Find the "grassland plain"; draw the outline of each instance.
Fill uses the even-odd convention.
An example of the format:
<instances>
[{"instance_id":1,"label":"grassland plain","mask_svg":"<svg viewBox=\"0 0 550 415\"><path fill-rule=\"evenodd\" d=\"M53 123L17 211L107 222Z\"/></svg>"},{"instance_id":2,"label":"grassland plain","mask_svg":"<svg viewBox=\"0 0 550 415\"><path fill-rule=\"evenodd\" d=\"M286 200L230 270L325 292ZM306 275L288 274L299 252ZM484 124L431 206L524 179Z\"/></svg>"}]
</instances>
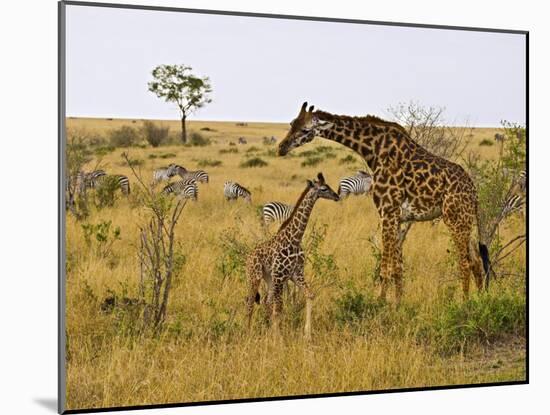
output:
<instances>
[{"instance_id":1,"label":"grassland plain","mask_svg":"<svg viewBox=\"0 0 550 415\"><path fill-rule=\"evenodd\" d=\"M376 302L375 257L368 239L379 234L377 214L370 197L352 197L340 203L320 201L315 208L304 240L309 248L306 275L316 294L313 311L313 341L307 344L302 336L304 299L289 290L284 303L283 338L276 342L269 334L261 310L256 312L253 331L249 334L244 325L246 282L239 256L231 252L233 240L252 246L267 235L260 225L259 206L270 200L294 203L308 180L321 170L330 185L337 189L339 179L364 167L359 157L344 147L319 139L283 158L275 156L275 146L263 144L263 136L282 138L288 128L286 124L215 122L189 122L188 128L210 138L213 144L202 147L174 145L153 148L147 146L129 148L130 158L142 160L140 168L144 177L150 179L153 169L175 162L191 169L202 168L206 160L222 162L214 167L203 167L210 175L210 183L200 185L198 202L188 202L176 230L177 249L185 255L185 264L173 283L164 331L156 338L132 335L132 322L126 314L101 312L101 301L112 291L136 298L139 279L139 262L137 257L138 225L144 222L146 213L129 199L120 198L112 208L93 210L86 223L110 222L121 229L120 239L113 243L110 256L101 256L86 244L81 223L67 215L67 308L67 408L71 409L326 393L525 380L525 354L525 249L517 250L502 266L508 275L495 281L487 294L474 294L466 304L461 299L457 265L447 230L442 223L414 224L404 246L405 294L401 308ZM106 137L111 129L125 125L139 127L140 120L67 119L68 131L86 131ZM234 179L252 191L252 203L223 201L223 182ZM483 139L492 139L496 129L474 129L470 148L487 160L496 157L498 146L479 146ZM121 157L123 150L118 148L102 157L101 164L108 172L128 175L134 186L136 181ZM499 229L503 241L525 230L524 219L515 215ZM265 161L268 166L253 168L240 167L243 162L255 156ZM242 135L249 141L246 145L229 146ZM177 132L179 122L159 121ZM98 162L97 157L86 166L90 169Z\"/></svg>"}]
</instances>

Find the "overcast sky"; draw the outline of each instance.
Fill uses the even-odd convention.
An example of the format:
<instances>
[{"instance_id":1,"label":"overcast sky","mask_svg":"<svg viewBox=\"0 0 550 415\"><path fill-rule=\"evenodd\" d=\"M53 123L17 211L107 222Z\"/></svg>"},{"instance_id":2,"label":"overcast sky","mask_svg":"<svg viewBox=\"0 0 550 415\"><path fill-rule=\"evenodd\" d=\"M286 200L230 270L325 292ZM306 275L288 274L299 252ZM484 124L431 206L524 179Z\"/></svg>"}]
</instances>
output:
<instances>
[{"instance_id":1,"label":"overcast sky","mask_svg":"<svg viewBox=\"0 0 550 415\"><path fill-rule=\"evenodd\" d=\"M387 117L387 107L414 99L426 105L445 106L448 123L496 126L504 119L525 124L525 35L412 28L372 25L306 21L105 8L68 5L67 13L67 116L177 119L178 111L175 105L162 101L147 90L152 68L160 64L185 64L193 67L195 75L211 77L213 102L195 113L189 119L290 122L305 99L319 108L334 113L353 115L374 114Z\"/></svg>"}]
</instances>

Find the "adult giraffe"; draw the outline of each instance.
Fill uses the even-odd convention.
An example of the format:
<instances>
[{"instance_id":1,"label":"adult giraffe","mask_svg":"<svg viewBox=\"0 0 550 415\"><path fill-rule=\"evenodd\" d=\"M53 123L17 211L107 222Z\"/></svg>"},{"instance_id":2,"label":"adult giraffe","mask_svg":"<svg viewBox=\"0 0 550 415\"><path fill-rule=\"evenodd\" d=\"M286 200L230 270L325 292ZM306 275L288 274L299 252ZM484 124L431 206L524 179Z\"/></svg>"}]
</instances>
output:
<instances>
[{"instance_id":1,"label":"adult giraffe","mask_svg":"<svg viewBox=\"0 0 550 415\"><path fill-rule=\"evenodd\" d=\"M381 284L380 297L385 299L389 280L394 280L396 303L400 302L402 294L402 251L399 239L400 223L432 220L441 216L450 231L458 252L464 297L468 298L470 278L473 273L478 290L482 288L485 274L487 280L490 265L487 247L479 240L479 222L477 193L474 183L461 166L433 154L416 143L400 125L373 116L355 117L336 115L317 110L312 106L308 109L305 101L298 115L290 124L290 130L279 146L279 155L284 156L291 150L312 141L316 135L342 144L360 154L364 159L373 173L373 200L382 222L383 250L381 264ZM469 243L474 222L478 223L478 251Z\"/></svg>"}]
</instances>

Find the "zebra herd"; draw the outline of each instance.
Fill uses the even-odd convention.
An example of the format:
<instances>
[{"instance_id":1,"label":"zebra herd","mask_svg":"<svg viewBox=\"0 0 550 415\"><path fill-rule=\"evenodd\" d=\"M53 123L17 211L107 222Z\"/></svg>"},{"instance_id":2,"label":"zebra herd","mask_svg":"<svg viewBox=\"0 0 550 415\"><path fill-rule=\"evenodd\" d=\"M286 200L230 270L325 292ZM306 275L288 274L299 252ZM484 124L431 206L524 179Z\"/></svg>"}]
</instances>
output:
<instances>
[{"instance_id":1,"label":"zebra herd","mask_svg":"<svg viewBox=\"0 0 550 415\"><path fill-rule=\"evenodd\" d=\"M368 195L372 185L372 176L364 171L358 171L355 175L342 178L339 183L338 194L341 201L351 195ZM276 222L281 223L287 220L290 216L295 206L286 204L281 202L273 201L265 204L262 209L262 214L263 224L267 226L268 225Z\"/></svg>"},{"instance_id":2,"label":"zebra herd","mask_svg":"<svg viewBox=\"0 0 550 415\"><path fill-rule=\"evenodd\" d=\"M130 194L130 184L127 176L118 174L108 174L103 170L95 170L91 172L87 172L79 171L74 178L70 178L67 182L67 191L76 193L77 194L82 194L88 189L96 189L104 186L107 182L112 180L125 196Z\"/></svg>"},{"instance_id":3,"label":"zebra herd","mask_svg":"<svg viewBox=\"0 0 550 415\"><path fill-rule=\"evenodd\" d=\"M156 186L160 181L168 181L175 176L179 176L181 180L171 183L169 183L162 189L161 193L166 194L174 194L179 198L197 200L198 198L198 183L209 183L209 178L208 173L203 170L191 171L188 170L182 166L173 163L166 167L157 169L153 171L153 177L152 186Z\"/></svg>"},{"instance_id":4,"label":"zebra herd","mask_svg":"<svg viewBox=\"0 0 550 415\"><path fill-rule=\"evenodd\" d=\"M198 183L209 183L209 174L203 170L190 171L182 166L173 163L165 167L153 170L152 187L163 181L168 181L175 176L179 176L180 180L165 185L161 190L161 194L171 194L184 199L198 200ZM104 185L109 180L113 180L124 195L130 195L130 184L127 176L119 174L108 174L103 170L95 170L91 172L79 172L74 179L67 182L68 191L72 183L75 193L81 193L88 189L96 189ZM374 179L367 172L359 170L355 175L342 178L339 183L338 192L341 201L351 195L369 195ZM506 216L515 212L522 211L526 203L527 171L521 171L513 181L511 190L502 207L502 214ZM272 223L282 223L289 218L295 206L276 201L272 201L262 205L262 222L266 226ZM223 191L225 201L234 201L240 198L251 204L252 193L245 186L233 181L225 181Z\"/></svg>"}]
</instances>

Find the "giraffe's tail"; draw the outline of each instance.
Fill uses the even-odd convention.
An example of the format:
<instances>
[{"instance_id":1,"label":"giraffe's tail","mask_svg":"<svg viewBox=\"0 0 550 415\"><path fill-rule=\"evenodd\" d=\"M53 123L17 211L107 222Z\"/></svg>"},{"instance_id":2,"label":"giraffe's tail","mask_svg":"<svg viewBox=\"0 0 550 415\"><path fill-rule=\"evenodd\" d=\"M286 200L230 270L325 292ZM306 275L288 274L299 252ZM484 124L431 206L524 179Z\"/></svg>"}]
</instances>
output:
<instances>
[{"instance_id":1,"label":"giraffe's tail","mask_svg":"<svg viewBox=\"0 0 550 415\"><path fill-rule=\"evenodd\" d=\"M484 283L486 291L489 287L489 283L491 271L491 264L489 254L489 250L486 244L485 245L482 241L480 216L479 213L479 208L476 202L476 215L478 231L478 246L479 252L482 262L484 274Z\"/></svg>"},{"instance_id":2,"label":"giraffe's tail","mask_svg":"<svg viewBox=\"0 0 550 415\"><path fill-rule=\"evenodd\" d=\"M482 261L484 271L485 279L485 289L489 289L489 282L491 266L489 255L489 251L486 245L479 241L478 243L479 251Z\"/></svg>"}]
</instances>

